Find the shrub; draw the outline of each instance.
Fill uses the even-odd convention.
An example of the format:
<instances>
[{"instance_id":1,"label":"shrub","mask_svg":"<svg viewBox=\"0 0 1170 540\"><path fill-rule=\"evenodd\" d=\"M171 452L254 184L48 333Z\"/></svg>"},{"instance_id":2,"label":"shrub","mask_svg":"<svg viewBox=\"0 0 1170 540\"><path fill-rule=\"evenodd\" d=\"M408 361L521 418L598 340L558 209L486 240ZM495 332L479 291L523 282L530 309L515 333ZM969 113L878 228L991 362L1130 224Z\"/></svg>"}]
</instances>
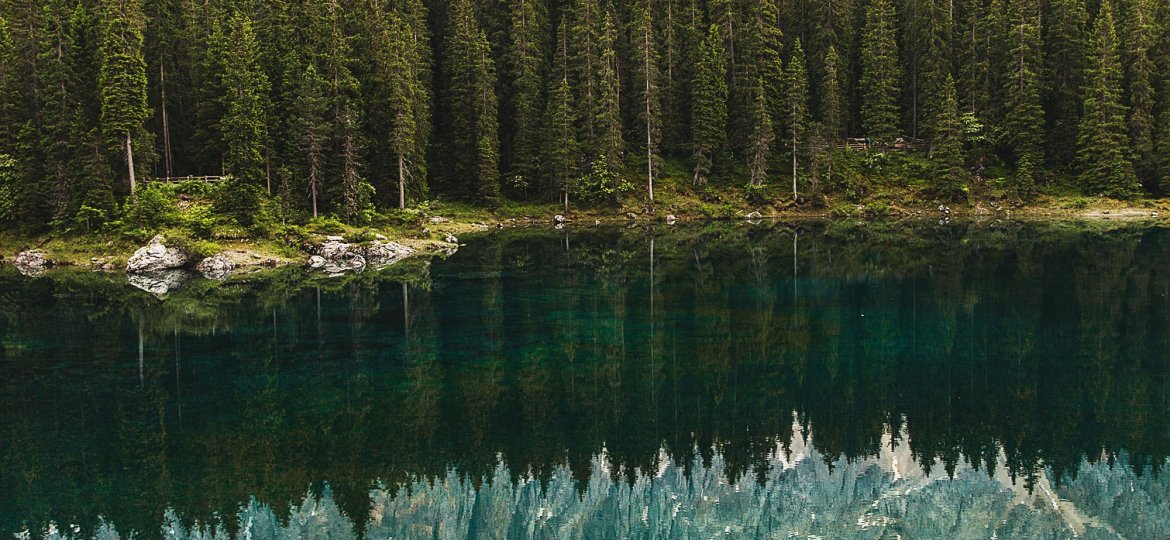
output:
<instances>
[{"instance_id":1,"label":"shrub","mask_svg":"<svg viewBox=\"0 0 1170 540\"><path fill-rule=\"evenodd\" d=\"M159 229L177 224L179 212L174 200L173 190L166 184L157 183L144 185L136 194L125 202L120 222L124 232L154 231Z\"/></svg>"},{"instance_id":2,"label":"shrub","mask_svg":"<svg viewBox=\"0 0 1170 540\"><path fill-rule=\"evenodd\" d=\"M262 188L253 184L230 177L214 188L213 195L214 207L217 212L232 217L239 225L250 228L253 224L257 214L260 210L262 202L266 196Z\"/></svg>"},{"instance_id":3,"label":"shrub","mask_svg":"<svg viewBox=\"0 0 1170 540\"><path fill-rule=\"evenodd\" d=\"M573 192L577 199L588 203L615 202L620 195L631 191L635 188L618 173L611 169L605 158L600 158L592 164L590 171L575 182Z\"/></svg>"}]
</instances>

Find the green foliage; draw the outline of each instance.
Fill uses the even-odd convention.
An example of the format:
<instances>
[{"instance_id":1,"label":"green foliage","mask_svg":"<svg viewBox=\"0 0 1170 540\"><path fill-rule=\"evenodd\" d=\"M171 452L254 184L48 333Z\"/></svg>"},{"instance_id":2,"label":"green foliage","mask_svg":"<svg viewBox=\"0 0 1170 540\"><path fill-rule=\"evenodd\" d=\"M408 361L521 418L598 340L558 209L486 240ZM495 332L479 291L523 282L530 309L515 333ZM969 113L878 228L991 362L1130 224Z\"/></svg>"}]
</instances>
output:
<instances>
[{"instance_id":1,"label":"green foliage","mask_svg":"<svg viewBox=\"0 0 1170 540\"><path fill-rule=\"evenodd\" d=\"M243 227L252 227L260 210L265 194L261 187L245 180L233 177L229 177L226 181L220 183L213 193L214 207L216 212L229 217Z\"/></svg>"},{"instance_id":2,"label":"green foliage","mask_svg":"<svg viewBox=\"0 0 1170 540\"><path fill-rule=\"evenodd\" d=\"M8 222L15 218L15 213L14 204L15 202L15 184L16 180L15 165L15 160L6 154L0 154L0 223Z\"/></svg>"},{"instance_id":3,"label":"green foliage","mask_svg":"<svg viewBox=\"0 0 1170 540\"><path fill-rule=\"evenodd\" d=\"M605 158L600 158L592 163L589 172L575 181L574 186L574 193L578 199L594 204L615 202L619 196L635 190L634 186L619 173L610 166Z\"/></svg>"},{"instance_id":4,"label":"green foliage","mask_svg":"<svg viewBox=\"0 0 1170 540\"><path fill-rule=\"evenodd\" d=\"M160 229L176 225L179 218L179 210L175 203L174 190L171 185L159 183L149 183L139 189L135 196L127 200L123 207L119 222L122 232L129 235L148 238Z\"/></svg>"}]
</instances>

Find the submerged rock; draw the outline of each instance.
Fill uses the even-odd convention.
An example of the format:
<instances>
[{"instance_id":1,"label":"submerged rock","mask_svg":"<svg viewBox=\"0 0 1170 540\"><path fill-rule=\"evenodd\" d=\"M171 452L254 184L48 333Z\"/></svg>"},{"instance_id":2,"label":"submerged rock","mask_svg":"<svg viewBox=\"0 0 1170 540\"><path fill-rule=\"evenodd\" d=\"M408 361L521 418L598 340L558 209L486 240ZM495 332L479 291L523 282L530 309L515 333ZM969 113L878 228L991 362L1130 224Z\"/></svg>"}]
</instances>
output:
<instances>
[{"instance_id":1,"label":"submerged rock","mask_svg":"<svg viewBox=\"0 0 1170 540\"><path fill-rule=\"evenodd\" d=\"M138 273L132 273L128 275L129 284L135 287L150 293L160 298L165 296L170 292L183 286L190 279L191 274L184 270L173 269L167 270Z\"/></svg>"},{"instance_id":2,"label":"submerged rock","mask_svg":"<svg viewBox=\"0 0 1170 540\"><path fill-rule=\"evenodd\" d=\"M34 276L42 273L49 268L52 264L40 250L30 250L19 253L13 262L14 266L23 274L27 276Z\"/></svg>"},{"instance_id":3,"label":"submerged rock","mask_svg":"<svg viewBox=\"0 0 1170 540\"><path fill-rule=\"evenodd\" d=\"M206 278L216 280L222 280L227 278L235 268L235 263L225 254L221 253L204 259L194 268Z\"/></svg>"},{"instance_id":4,"label":"submerged rock","mask_svg":"<svg viewBox=\"0 0 1170 540\"><path fill-rule=\"evenodd\" d=\"M160 235L153 237L148 246L139 249L131 256L127 263L127 272L134 274L176 269L185 267L190 261L189 255L179 248L166 246L164 237Z\"/></svg>"}]
</instances>

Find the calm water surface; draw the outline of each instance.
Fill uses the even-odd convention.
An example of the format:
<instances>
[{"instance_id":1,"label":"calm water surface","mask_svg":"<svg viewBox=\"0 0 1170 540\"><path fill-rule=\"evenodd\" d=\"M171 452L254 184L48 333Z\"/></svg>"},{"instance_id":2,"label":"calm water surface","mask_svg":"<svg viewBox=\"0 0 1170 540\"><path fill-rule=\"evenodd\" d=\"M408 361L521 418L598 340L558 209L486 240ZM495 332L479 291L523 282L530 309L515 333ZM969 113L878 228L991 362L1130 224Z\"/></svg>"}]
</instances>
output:
<instances>
[{"instance_id":1,"label":"calm water surface","mask_svg":"<svg viewBox=\"0 0 1170 540\"><path fill-rule=\"evenodd\" d=\"M30 277L0 268L0 536L87 538L378 538L1170 538L1170 480L1162 472L1170 449L1170 230L1122 226L764 224L649 230L509 231L476 238L448 259L329 279L291 270L222 285L195 278L162 298L127 285L125 277L65 271Z\"/></svg>"}]
</instances>

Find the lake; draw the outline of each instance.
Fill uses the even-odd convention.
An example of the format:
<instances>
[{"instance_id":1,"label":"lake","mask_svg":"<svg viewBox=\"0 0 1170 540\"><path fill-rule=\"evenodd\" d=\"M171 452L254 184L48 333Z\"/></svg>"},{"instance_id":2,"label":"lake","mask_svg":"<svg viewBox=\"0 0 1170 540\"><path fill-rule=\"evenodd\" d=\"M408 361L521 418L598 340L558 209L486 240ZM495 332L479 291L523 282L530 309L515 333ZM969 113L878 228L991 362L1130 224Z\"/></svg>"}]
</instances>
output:
<instances>
[{"instance_id":1,"label":"lake","mask_svg":"<svg viewBox=\"0 0 1170 540\"><path fill-rule=\"evenodd\" d=\"M3 537L220 539L353 538L1170 538L1170 480L1164 472L1170 449L1170 230L1141 225L978 223L861 224L812 222L504 231L481 235L447 258L403 263L384 271L329 278L290 268L221 284L197 278L161 297L132 287L123 276L64 270L31 277L0 267L0 533Z\"/></svg>"}]
</instances>

